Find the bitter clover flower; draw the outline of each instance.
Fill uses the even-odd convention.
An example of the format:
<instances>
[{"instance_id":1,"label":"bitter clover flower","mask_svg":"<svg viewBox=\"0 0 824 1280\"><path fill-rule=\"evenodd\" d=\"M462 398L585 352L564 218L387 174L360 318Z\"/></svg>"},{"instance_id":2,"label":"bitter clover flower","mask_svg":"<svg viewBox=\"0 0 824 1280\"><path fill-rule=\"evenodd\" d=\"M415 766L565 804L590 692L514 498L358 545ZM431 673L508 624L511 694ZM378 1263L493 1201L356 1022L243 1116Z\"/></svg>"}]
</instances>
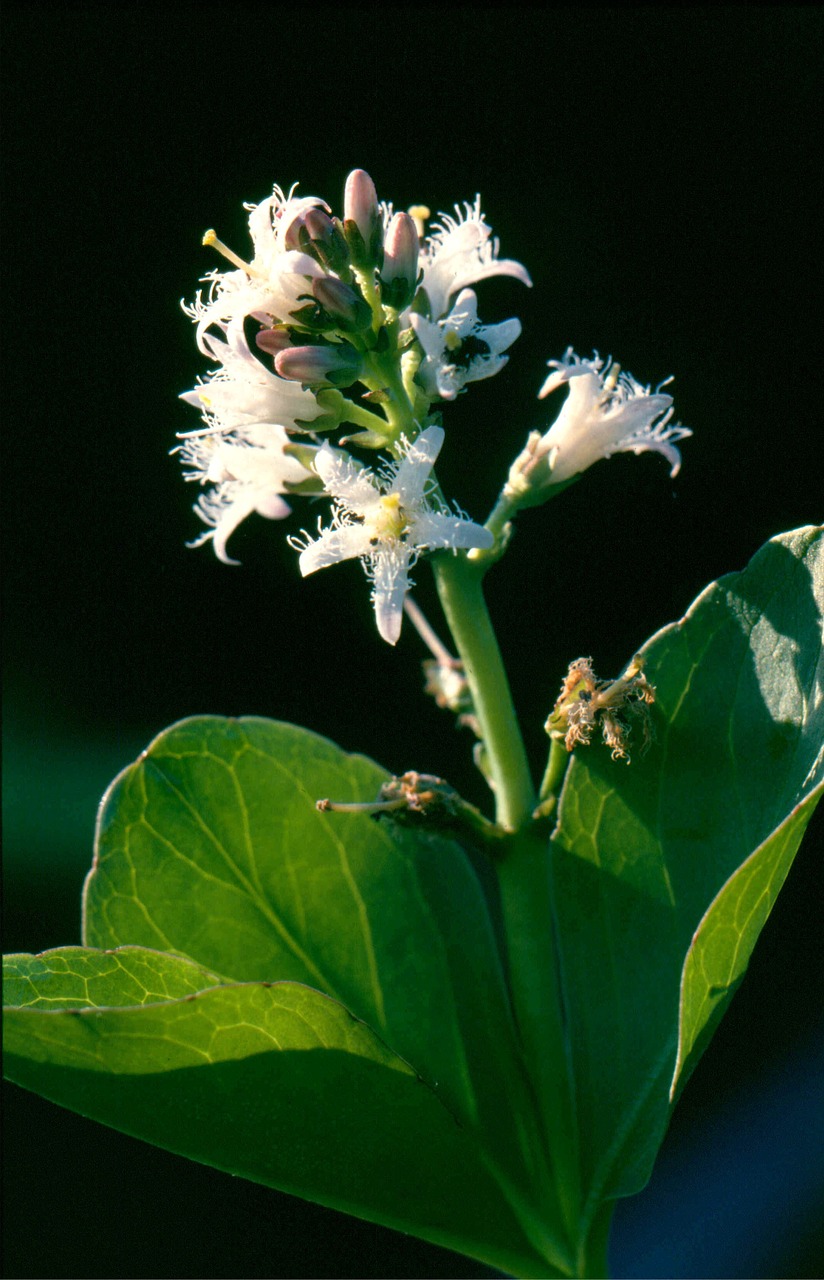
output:
<instances>
[{"instance_id":1,"label":"bitter clover flower","mask_svg":"<svg viewBox=\"0 0 824 1280\"><path fill-rule=\"evenodd\" d=\"M211 527L188 545L196 547L211 539L217 557L226 564L237 564L226 552L227 540L241 522L254 512L271 519L280 519L289 514L290 508L282 496L290 485L298 485L310 478L309 473L301 463L283 451L290 439L284 427L274 424L256 424L233 433L199 433L186 439L179 449L184 465L188 467L185 478L211 484L212 489L200 497L194 508L202 520Z\"/></svg>"},{"instance_id":2,"label":"bitter clover flower","mask_svg":"<svg viewBox=\"0 0 824 1280\"><path fill-rule=\"evenodd\" d=\"M670 378L653 392L609 360L602 361L596 352L591 360L582 360L569 347L562 360L547 362L554 371L545 381L539 393L541 399L565 383L569 393L554 424L541 439L538 452L548 459L552 483L560 483L580 473L597 461L622 451L638 454L650 450L662 453L671 465L671 477L679 473L681 458L675 442L693 433L679 424L671 424L673 397L660 391Z\"/></svg>"},{"instance_id":3,"label":"bitter clover flower","mask_svg":"<svg viewBox=\"0 0 824 1280\"><path fill-rule=\"evenodd\" d=\"M186 311L196 321L198 344L206 355L210 354L205 341L206 332L213 324L225 321L242 321L246 316L259 317L264 324L272 317L285 320L300 306L299 298L307 292L307 279L324 274L316 260L307 253L287 248L286 239L293 224L310 210L326 204L317 197L294 197L294 186L286 196L276 185L272 196L257 205L245 205L250 211L248 223L254 251L250 262L246 262L221 242L213 231L207 231L203 243L215 248L236 267L234 271L209 273L204 279L210 286L206 298L200 291Z\"/></svg>"},{"instance_id":4,"label":"bitter clover flower","mask_svg":"<svg viewBox=\"0 0 824 1280\"><path fill-rule=\"evenodd\" d=\"M493 325L481 325L478 319L477 298L473 290L467 288L461 291L448 315L435 323L414 312L410 317L412 326L425 354L419 373L420 379L428 394L450 400L455 398L467 382L480 380L493 376L507 363L508 357L502 354L521 334L521 323L515 318Z\"/></svg>"},{"instance_id":5,"label":"bitter clover flower","mask_svg":"<svg viewBox=\"0 0 824 1280\"><path fill-rule=\"evenodd\" d=\"M455 206L455 217L440 212L441 222L434 225L421 248L420 265L423 275L421 289L426 298L429 318L436 321L447 314L451 298L461 290L484 279L500 275L511 276L531 287L531 280L526 268L519 262L498 258L499 242L492 235L480 206L480 195L473 205Z\"/></svg>"},{"instance_id":6,"label":"bitter clover flower","mask_svg":"<svg viewBox=\"0 0 824 1280\"><path fill-rule=\"evenodd\" d=\"M241 323L217 324L225 340L207 332L203 336L203 345L210 358L219 363L219 367L209 373L205 381L200 379L193 389L182 394L180 398L202 411L206 424L204 431L232 431L255 423L276 424L291 429L309 427L323 412L314 395L293 382L276 376L250 351Z\"/></svg>"},{"instance_id":7,"label":"bitter clover flower","mask_svg":"<svg viewBox=\"0 0 824 1280\"><path fill-rule=\"evenodd\" d=\"M386 465L378 475L358 466L326 443L317 453L314 465L327 493L334 499L332 526L319 531L319 537L290 538L291 544L300 551L299 564L303 577L342 560L360 558L373 585L373 600L378 632L392 646L400 636L404 600L410 586L409 571L423 550L489 548L494 540L489 532L465 516L450 511L431 485L431 471L443 444L444 430L430 425L412 442L402 443L400 460Z\"/></svg>"},{"instance_id":8,"label":"bitter clover flower","mask_svg":"<svg viewBox=\"0 0 824 1280\"><path fill-rule=\"evenodd\" d=\"M507 351L522 331L517 317L493 325L480 322L474 284L500 274L531 285L525 266L500 254L477 197L425 229L430 210L421 205L402 213L379 201L370 176L357 169L347 179L342 220L318 196L299 197L278 187L259 205L247 206L253 253L247 263L210 232L203 239L231 262L232 270L211 273L209 293L185 309L196 323L198 345L219 366L182 397L202 411L206 427L184 434L180 452L190 478L211 486L194 508L210 528L191 545L211 540L218 557L229 563L226 540L247 514L281 518L290 512L284 495L324 492L333 501L333 522L315 538L294 539L304 576L339 560L360 557L372 582L378 633L392 645L398 640L411 567L423 551L466 549L475 558L503 553L511 517L519 507L540 503L599 459L621 450L662 452L676 475L681 460L676 442L691 432L672 422L672 398L659 387L653 392L597 356L583 361L569 349L543 385L541 397L566 383L568 395L554 425L542 435L534 431L512 467L497 506L484 528L446 505L432 470L445 436L430 414L434 403L454 400L469 384L495 375L508 361ZM388 457L373 473L348 450L383 450ZM359 430L321 448L317 433L335 431L348 422ZM289 432L310 436L311 444L290 445Z\"/></svg>"}]
</instances>

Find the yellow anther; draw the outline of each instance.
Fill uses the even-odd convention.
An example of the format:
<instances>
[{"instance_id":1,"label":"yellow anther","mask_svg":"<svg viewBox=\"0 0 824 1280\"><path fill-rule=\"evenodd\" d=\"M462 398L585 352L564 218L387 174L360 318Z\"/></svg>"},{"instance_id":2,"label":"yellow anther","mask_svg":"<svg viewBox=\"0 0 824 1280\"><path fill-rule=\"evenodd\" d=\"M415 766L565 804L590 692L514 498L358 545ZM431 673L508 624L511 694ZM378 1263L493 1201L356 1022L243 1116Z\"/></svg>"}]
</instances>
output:
<instances>
[{"instance_id":1,"label":"yellow anther","mask_svg":"<svg viewBox=\"0 0 824 1280\"><path fill-rule=\"evenodd\" d=\"M376 533L382 538L396 539L401 537L406 531L408 524L405 512L401 504L401 496L397 493L389 493L381 496L379 503L380 507L380 513L375 523Z\"/></svg>"},{"instance_id":2,"label":"yellow anther","mask_svg":"<svg viewBox=\"0 0 824 1280\"><path fill-rule=\"evenodd\" d=\"M202 236L202 245L214 248L226 258L234 265L248 274L255 274L254 269L224 244L217 236L215 230L211 229Z\"/></svg>"},{"instance_id":3,"label":"yellow anther","mask_svg":"<svg viewBox=\"0 0 824 1280\"><path fill-rule=\"evenodd\" d=\"M606 393L611 394L614 390L617 384L621 370L620 364L614 363L611 367L604 381L603 387Z\"/></svg>"},{"instance_id":4,"label":"yellow anther","mask_svg":"<svg viewBox=\"0 0 824 1280\"><path fill-rule=\"evenodd\" d=\"M425 233L425 225L426 221L431 215L430 209L424 205L420 204L409 207L407 212L414 222L419 236L422 239Z\"/></svg>"},{"instance_id":5,"label":"yellow anther","mask_svg":"<svg viewBox=\"0 0 824 1280\"><path fill-rule=\"evenodd\" d=\"M444 345L450 352L454 352L460 349L462 344L462 340L454 329L446 329L444 336Z\"/></svg>"}]
</instances>

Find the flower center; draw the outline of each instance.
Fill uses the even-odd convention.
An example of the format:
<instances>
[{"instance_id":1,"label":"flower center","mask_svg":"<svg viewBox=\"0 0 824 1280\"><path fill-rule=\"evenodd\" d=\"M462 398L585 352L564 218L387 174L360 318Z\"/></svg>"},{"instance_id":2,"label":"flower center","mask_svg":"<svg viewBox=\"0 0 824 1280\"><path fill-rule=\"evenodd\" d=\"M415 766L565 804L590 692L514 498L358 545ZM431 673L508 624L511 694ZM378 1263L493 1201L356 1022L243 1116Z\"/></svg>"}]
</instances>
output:
<instances>
[{"instance_id":1,"label":"flower center","mask_svg":"<svg viewBox=\"0 0 824 1280\"><path fill-rule=\"evenodd\" d=\"M408 530L408 519L404 508L401 503L400 495L396 493L382 495L379 501L378 509L370 522L374 536L376 541L401 541Z\"/></svg>"},{"instance_id":2,"label":"flower center","mask_svg":"<svg viewBox=\"0 0 824 1280\"><path fill-rule=\"evenodd\" d=\"M469 333L465 338L461 338L455 330L446 328L444 335L444 346L450 354L452 364L457 368L468 369L475 359L489 355L490 351L489 345L473 333Z\"/></svg>"}]
</instances>

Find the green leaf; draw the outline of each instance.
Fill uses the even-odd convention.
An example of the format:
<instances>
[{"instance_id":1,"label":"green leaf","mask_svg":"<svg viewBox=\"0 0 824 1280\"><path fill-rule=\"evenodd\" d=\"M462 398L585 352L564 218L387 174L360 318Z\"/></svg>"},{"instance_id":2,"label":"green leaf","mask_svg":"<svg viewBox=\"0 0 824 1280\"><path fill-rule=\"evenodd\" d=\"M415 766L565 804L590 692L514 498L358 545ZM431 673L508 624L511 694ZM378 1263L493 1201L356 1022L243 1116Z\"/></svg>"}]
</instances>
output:
<instances>
[{"instance_id":1,"label":"green leaf","mask_svg":"<svg viewBox=\"0 0 824 1280\"><path fill-rule=\"evenodd\" d=\"M821 528L807 528L774 539L760 550L746 569L709 586L680 622L664 628L643 647L647 676L656 687L656 743L628 767L600 744L575 752L562 792L553 858L560 949L581 1135L582 1177L591 1214L601 1198L629 1194L645 1183L668 1120L671 1084L692 1068L745 966L820 793L824 731L821 654L824 572Z\"/></svg>"},{"instance_id":2,"label":"green leaf","mask_svg":"<svg viewBox=\"0 0 824 1280\"><path fill-rule=\"evenodd\" d=\"M683 969L681 985L678 1055L670 1093L672 1101L676 1100L742 979L759 934L770 913L791 865L805 827L824 790L823 782L801 803L771 837L761 845L729 879L709 907L697 929Z\"/></svg>"},{"instance_id":3,"label":"green leaf","mask_svg":"<svg viewBox=\"0 0 824 1280\"><path fill-rule=\"evenodd\" d=\"M13 956L7 960L7 996L21 1004L4 1012L6 1073L19 1084L121 1130L197 1160L418 1235L524 1275L547 1276L547 1264L534 1252L483 1162L474 1136L455 1122L435 1092L369 1028L331 998L294 982L223 985L187 960L137 948L106 952L68 948L38 956Z\"/></svg>"},{"instance_id":4,"label":"green leaf","mask_svg":"<svg viewBox=\"0 0 824 1280\"><path fill-rule=\"evenodd\" d=\"M484 893L465 850L436 833L362 815L317 812L315 800L372 801L388 775L366 758L346 755L329 741L296 727L255 718L198 717L171 727L113 783L100 808L95 860L84 894L84 942L103 949L131 944L182 955L231 982L290 981L305 983L339 1002L365 1023L429 1085L459 1124L482 1136L486 1160L505 1194L527 1219L536 1218L541 1245L559 1263L569 1256L560 1210L549 1187L546 1161L515 1034L500 956Z\"/></svg>"},{"instance_id":5,"label":"green leaf","mask_svg":"<svg viewBox=\"0 0 824 1280\"><path fill-rule=\"evenodd\" d=\"M75 1009L125 1005L136 1006L184 998L221 982L219 977L183 959L138 947L124 947L115 951L101 952L73 946L53 950L37 956L24 954L10 955L3 958L3 1006L40 1010Z\"/></svg>"}]
</instances>

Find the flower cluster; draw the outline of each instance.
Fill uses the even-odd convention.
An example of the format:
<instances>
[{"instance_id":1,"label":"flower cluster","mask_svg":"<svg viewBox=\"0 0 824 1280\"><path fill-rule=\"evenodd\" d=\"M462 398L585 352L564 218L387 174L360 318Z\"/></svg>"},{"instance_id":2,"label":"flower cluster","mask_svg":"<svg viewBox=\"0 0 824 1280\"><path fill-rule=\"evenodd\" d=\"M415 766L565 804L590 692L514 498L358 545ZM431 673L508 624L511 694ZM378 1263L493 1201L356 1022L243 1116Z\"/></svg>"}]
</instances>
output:
<instances>
[{"instance_id":1,"label":"flower cluster","mask_svg":"<svg viewBox=\"0 0 824 1280\"><path fill-rule=\"evenodd\" d=\"M197 343L214 368L181 398L200 410L205 426L183 433L179 451L187 478L205 487L194 508L208 528L192 545L212 541L217 557L231 564L226 541L252 512L275 520L290 514L289 497L327 496L332 502L332 523L315 538L292 539L304 576L341 559L361 558L371 579L378 631L392 645L398 640L411 567L422 552L449 549L493 559L505 548L510 521L519 508L545 501L598 460L621 450L662 452L676 475L681 461L676 442L692 433L672 421L672 398L659 387L653 391L596 354L586 361L568 350L561 361L552 361L540 397L564 385L568 395L554 423L543 435L534 431L512 466L497 505L484 528L445 504L432 470L444 439L436 408L501 370L522 327L516 317L494 324L481 323L475 286L494 275L532 284L524 265L502 257L477 198L426 227L430 210L420 205L402 213L379 201L373 182L362 169L347 177L341 218L320 198L280 189L248 211L252 253L245 261L209 231L203 241L227 258L230 269L211 272L187 312L196 325ZM382 450L389 459L372 472L350 450ZM321 440L346 426L355 428L332 444Z\"/></svg>"},{"instance_id":2,"label":"flower cluster","mask_svg":"<svg viewBox=\"0 0 824 1280\"><path fill-rule=\"evenodd\" d=\"M209 231L203 241L227 258L232 269L211 272L194 302L185 309L195 323L198 346L216 367L182 398L200 410L206 426L185 433L178 449L189 479L208 487L194 508L209 528L192 545L211 540L220 559L231 564L226 540L249 513L280 519L290 512L285 496L326 492L334 504L333 526L310 546L303 546L300 568L304 575L338 559L361 556L372 579L379 632L392 643L398 639L410 565L423 550L488 546L491 535L431 496L430 472L444 436L428 417L433 402L453 399L468 383L492 376L506 364L505 351L521 333L518 320L482 325L472 284L498 274L531 283L523 265L501 258L478 201L442 218L424 235L425 208L399 213L381 203L367 173L356 169L347 179L342 219L321 198L275 188L271 197L249 208L250 258L244 261ZM360 428L340 444L387 451L393 460L377 478L346 454L317 439L346 423Z\"/></svg>"},{"instance_id":3,"label":"flower cluster","mask_svg":"<svg viewBox=\"0 0 824 1280\"><path fill-rule=\"evenodd\" d=\"M491 547L493 540L491 533L459 513L450 512L430 482L432 468L443 444L444 431L433 425L422 432L412 444L402 441L400 462L388 464L378 478L326 444L318 452L314 465L326 491L335 499L332 526L320 530L318 537L291 538L290 543L300 552L299 563L303 577L339 561L360 557L373 584L373 600L379 634L393 646L400 636L404 600L410 585L409 569L423 550Z\"/></svg>"}]
</instances>

